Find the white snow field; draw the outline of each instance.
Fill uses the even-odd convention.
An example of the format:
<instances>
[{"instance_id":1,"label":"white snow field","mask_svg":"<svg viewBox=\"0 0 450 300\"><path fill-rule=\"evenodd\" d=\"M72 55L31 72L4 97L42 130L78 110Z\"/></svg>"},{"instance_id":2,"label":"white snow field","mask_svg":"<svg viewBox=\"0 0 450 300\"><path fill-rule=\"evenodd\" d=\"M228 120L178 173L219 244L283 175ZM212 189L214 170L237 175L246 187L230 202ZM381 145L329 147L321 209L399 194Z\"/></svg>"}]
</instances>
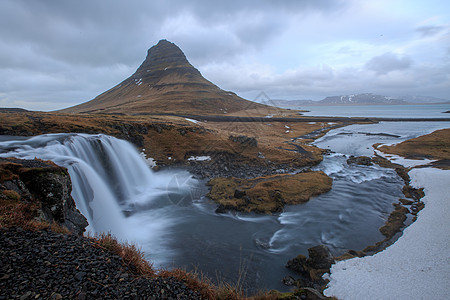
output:
<instances>
[{"instance_id":1,"label":"white snow field","mask_svg":"<svg viewBox=\"0 0 450 300\"><path fill-rule=\"evenodd\" d=\"M403 235L391 246L375 255L338 262L331 269L330 282L324 293L328 296L334 296L340 299L394 299L398 300L409 299L450 299L450 170L443 170L432 168L418 168L410 171L411 185L417 188L424 187L425 196L422 200L425 204L425 208L419 212L417 220L403 231Z\"/></svg>"}]
</instances>

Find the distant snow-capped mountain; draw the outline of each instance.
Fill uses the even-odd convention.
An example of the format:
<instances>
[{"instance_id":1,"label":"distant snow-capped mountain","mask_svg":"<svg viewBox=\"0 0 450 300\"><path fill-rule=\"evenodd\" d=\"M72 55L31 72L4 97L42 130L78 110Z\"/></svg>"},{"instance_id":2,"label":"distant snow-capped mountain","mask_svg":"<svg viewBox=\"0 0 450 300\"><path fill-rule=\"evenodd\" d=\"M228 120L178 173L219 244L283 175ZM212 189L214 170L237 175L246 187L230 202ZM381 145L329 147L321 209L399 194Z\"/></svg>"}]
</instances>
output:
<instances>
[{"instance_id":1,"label":"distant snow-capped mountain","mask_svg":"<svg viewBox=\"0 0 450 300\"><path fill-rule=\"evenodd\" d=\"M450 101L445 99L428 96L413 96L391 97L369 93L363 93L361 94L335 96L329 96L320 101L304 100L271 100L271 105L273 105L284 108L297 108L303 106L328 105L396 105L419 104L446 103L450 103Z\"/></svg>"},{"instance_id":2,"label":"distant snow-capped mountain","mask_svg":"<svg viewBox=\"0 0 450 300\"><path fill-rule=\"evenodd\" d=\"M329 105L333 104L338 105L359 105L357 104L373 105L382 104L380 105L393 104L408 104L407 102L401 99L397 99L390 97L379 95L368 93L363 93L365 94L360 94L340 96L335 96L327 97L317 103L324 105Z\"/></svg>"}]
</instances>

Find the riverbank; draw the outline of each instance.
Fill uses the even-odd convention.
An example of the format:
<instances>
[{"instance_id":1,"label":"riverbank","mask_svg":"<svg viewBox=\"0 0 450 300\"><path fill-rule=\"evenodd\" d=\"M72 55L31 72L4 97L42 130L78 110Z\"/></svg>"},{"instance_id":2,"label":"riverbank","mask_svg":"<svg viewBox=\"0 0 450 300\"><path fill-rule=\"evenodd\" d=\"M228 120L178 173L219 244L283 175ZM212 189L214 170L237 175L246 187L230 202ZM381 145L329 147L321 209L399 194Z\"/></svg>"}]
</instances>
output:
<instances>
[{"instance_id":1,"label":"riverbank","mask_svg":"<svg viewBox=\"0 0 450 300\"><path fill-rule=\"evenodd\" d=\"M450 129L444 129L413 139L405 141L396 145L379 147L377 152L398 164L404 165L411 179L411 186L417 189L423 188L424 196L421 200L425 206L417 215L417 220L403 230L402 235L395 243L375 255L341 261L332 266L329 285L325 291L325 295L346 299L445 299L450 292L447 282L450 277L450 262L448 254L448 242L450 238L449 227L450 199L447 192L450 181L450 172L445 162L449 160L448 144L450 133Z\"/></svg>"},{"instance_id":2,"label":"riverbank","mask_svg":"<svg viewBox=\"0 0 450 300\"><path fill-rule=\"evenodd\" d=\"M220 232L221 228L228 228L230 232L234 233L233 239L237 240L240 233L239 230L242 231L243 223L247 223L245 226L251 227L250 222L256 222L254 227L258 227L258 230L267 222L263 220L269 220L279 221L281 226L274 226L275 231L270 230L268 236L260 235L254 236L250 239L246 236L242 235L242 240L247 241L249 245L246 245L247 249L254 249L255 245L259 255L259 253L264 255L269 252L276 251L280 249L286 245L291 245L291 241L282 239L284 235L283 231L286 227L290 226L289 218L294 220L294 216L290 214L293 211L289 207L287 213L282 213L277 219L277 216L246 216L230 214L222 215L218 216L214 214L214 210L212 210L213 217L207 219L213 221L213 222L208 225L209 227L208 232L203 231L198 233L198 236L194 235L189 235L188 238L191 243L188 247L185 246L190 242L182 239L185 232L191 232L190 228L184 228L188 226L182 223L181 222L179 226L175 226L170 229L172 233L175 231L181 235L179 241L183 248L194 247L194 251L190 251L196 255L201 252L204 257L210 256L212 260L217 260L217 256L222 252L218 252L218 250L222 251L226 251L230 252L228 257L232 260L237 258L235 257L240 257L241 252L232 252L233 250L241 251L242 247L242 243L240 248L236 250L236 248L230 248L222 243L224 238L221 234L217 239L217 233ZM201 214L202 215L209 214L209 212L203 211L194 211L194 210L207 208L207 203L199 203L199 200L191 203L193 210L187 210L182 207L179 207L171 205L170 208L170 212L179 211L179 214L175 213L173 215L176 219L170 219L167 214L169 210L163 214L165 220L178 220L185 218L195 217L197 225L200 221L198 217L202 218ZM234 135L223 135L227 137L227 141L232 144L239 145L239 147L247 148L255 150L255 141L257 145L265 140L263 136L253 138L252 137L244 136L240 130L246 130L243 128L236 128ZM295 127L291 125L276 124L275 126L272 124L275 128L275 130L271 132L276 132L280 137L282 136L280 133L282 129L284 131L282 133L287 135L291 134L291 130L294 128L294 133L291 135L296 136L297 134ZM190 163L191 162L202 163L204 158L207 163L208 161L208 155L196 156L192 155L185 160ZM178 257L186 257L186 263L189 264L193 261L195 261L195 258L193 259L182 252ZM316 220L316 216L312 216L308 213L307 215L304 215L302 219L306 221L312 219ZM361 170L351 166L345 162L341 165L345 168L351 169L354 171ZM164 222L164 228L159 228L159 232L162 229L167 230L168 223L173 224L173 221L170 222ZM299 148L292 145L291 149L292 155L297 155L296 151L292 151ZM322 237L324 242L330 241L325 234L319 235L318 236ZM287 260L280 263L279 260L276 264L281 267ZM267 282L263 283L258 283L263 286L267 286ZM215 270L221 270L221 267L215 266ZM175 127L171 129L167 130L168 132L176 130ZM358 178L364 181L365 180L372 180L369 178L365 179L363 178ZM281 276L275 279L271 279L272 281L281 279ZM334 126L336 124L326 124L330 127ZM368 198L374 200L371 195L367 195ZM172 198L171 201L177 203L176 199ZM233 272L232 268L228 268L227 272L229 271ZM290 257L292 257L299 253L297 249L295 254ZM358 185L357 189L361 189L362 185ZM344 214L342 217L345 222L346 217ZM349 219L354 221L354 215ZM216 236L208 236L209 233L211 233ZM74 136L70 137L73 143ZM229 227L226 225L237 226L235 227ZM191 134L188 131L185 136ZM229 158L229 162L233 160L233 158ZM261 125L270 126L265 124L257 124L263 126ZM215 243L211 243L212 240L216 241ZM101 144L105 142L103 138ZM222 172L226 172L224 167ZM308 203L306 203L304 208L306 208ZM375 230L379 230L377 225ZM195 247L199 247L195 252ZM182 263L181 263L178 265L187 265ZM155 219L153 216L152 218L153 222ZM256 283L252 286L258 286ZM226 128L227 130L231 130L230 128ZM163 132L167 131L163 128ZM385 189L385 185L383 185L383 189ZM209 242L205 244L205 240ZM146 180L149 182L153 180L151 178L150 181ZM322 207L321 210L322 210L326 207ZM251 281L255 278L250 278ZM281 238L279 241L275 240ZM248 263L253 263L253 259L252 261ZM309 125L315 125L314 123ZM285 127L287 125L289 129ZM182 136L180 132L178 134ZM126 156L130 156L127 153ZM392 205L389 202L388 205ZM340 214L338 218L341 218ZM217 246L217 249L213 248ZM203 249L209 249L206 251ZM212 272L210 275L214 275ZM257 155L260 156L259 152ZM235 190L232 191L234 194ZM94 143L94 145L99 143ZM127 152L122 152L122 154ZM185 121L188 122L193 122L189 121ZM95 136L92 138L95 139ZM148 258L151 260L151 257ZM162 133L162 137L164 136ZM39 137L39 139L43 137ZM206 259L203 261L207 261ZM267 262L264 264L268 264ZM306 230L309 231L310 229Z\"/></svg>"},{"instance_id":3,"label":"riverbank","mask_svg":"<svg viewBox=\"0 0 450 300\"><path fill-rule=\"evenodd\" d=\"M337 297L341 299L445 299L450 293L448 282L450 275L450 260L448 254L448 242L450 238L449 227L450 199L447 192L450 181L450 171L431 168L417 168L409 172L414 186L418 188L424 187L425 197L421 200L425 203L425 207L418 215L417 220L403 231L403 235L391 246L376 255L342 261L332 266L329 284L324 295Z\"/></svg>"}]
</instances>

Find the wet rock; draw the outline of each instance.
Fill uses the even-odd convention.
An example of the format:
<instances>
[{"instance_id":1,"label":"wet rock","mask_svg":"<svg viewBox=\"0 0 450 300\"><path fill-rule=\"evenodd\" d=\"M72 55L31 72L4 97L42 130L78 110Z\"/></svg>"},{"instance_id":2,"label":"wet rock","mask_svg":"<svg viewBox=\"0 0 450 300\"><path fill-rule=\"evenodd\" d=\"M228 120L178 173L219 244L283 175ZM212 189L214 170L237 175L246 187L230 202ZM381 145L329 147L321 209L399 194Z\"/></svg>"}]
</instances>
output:
<instances>
[{"instance_id":1,"label":"wet rock","mask_svg":"<svg viewBox=\"0 0 450 300\"><path fill-rule=\"evenodd\" d=\"M307 263L311 268L316 269L327 269L331 268L331 265L335 263L335 260L328 247L324 245L320 245L308 249L309 258L307 259Z\"/></svg>"},{"instance_id":2,"label":"wet rock","mask_svg":"<svg viewBox=\"0 0 450 300\"><path fill-rule=\"evenodd\" d=\"M296 284L296 280L291 276L287 276L282 279L284 280L282 280L284 285L288 286L292 286Z\"/></svg>"},{"instance_id":3,"label":"wet rock","mask_svg":"<svg viewBox=\"0 0 450 300\"><path fill-rule=\"evenodd\" d=\"M234 193L234 198L235 198L239 199L244 197L245 195L246 197L246 192L244 191L246 190L236 189Z\"/></svg>"},{"instance_id":4,"label":"wet rock","mask_svg":"<svg viewBox=\"0 0 450 300\"><path fill-rule=\"evenodd\" d=\"M295 258L288 261L286 267L298 273L300 276L296 281L296 286L303 288L307 287L312 289L321 290L326 285L327 281L322 278L323 274L329 272L331 266L335 261L335 259L327 247L323 245L319 245L308 249L309 258L303 255L299 255ZM310 299L316 299L315 297Z\"/></svg>"},{"instance_id":5,"label":"wet rock","mask_svg":"<svg viewBox=\"0 0 450 300\"><path fill-rule=\"evenodd\" d=\"M299 255L296 257L288 261L286 267L300 274L302 274L304 275L308 273L305 267L306 265L307 257L303 255Z\"/></svg>"},{"instance_id":6,"label":"wet rock","mask_svg":"<svg viewBox=\"0 0 450 300\"><path fill-rule=\"evenodd\" d=\"M364 156L354 157L356 156L350 156L349 160L348 158L347 160L347 164L354 164L370 166L373 165L372 160L370 157Z\"/></svg>"},{"instance_id":7,"label":"wet rock","mask_svg":"<svg viewBox=\"0 0 450 300\"><path fill-rule=\"evenodd\" d=\"M414 203L413 201L406 199L399 199L400 202L404 205L410 205Z\"/></svg>"}]
</instances>

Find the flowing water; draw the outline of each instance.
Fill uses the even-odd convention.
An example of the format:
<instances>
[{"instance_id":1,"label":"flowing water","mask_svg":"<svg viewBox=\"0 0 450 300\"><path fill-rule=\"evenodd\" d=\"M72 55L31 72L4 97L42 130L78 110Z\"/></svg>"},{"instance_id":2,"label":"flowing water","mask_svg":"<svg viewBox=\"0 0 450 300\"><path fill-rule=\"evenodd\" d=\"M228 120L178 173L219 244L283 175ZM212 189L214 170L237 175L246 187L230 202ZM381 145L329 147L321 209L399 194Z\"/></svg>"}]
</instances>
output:
<instances>
[{"instance_id":1,"label":"flowing water","mask_svg":"<svg viewBox=\"0 0 450 300\"><path fill-rule=\"evenodd\" d=\"M170 268L182 266L192 270L198 270L215 280L236 283L239 279L246 283L242 286L250 292L260 289L272 289L287 290L280 280L291 273L284 266L288 260L299 254L306 254L308 248L320 244L327 244L336 255L350 249L359 250L384 238L378 230L392 210L392 204L402 197L402 181L394 171L376 166L348 165L346 161L349 155L372 155L371 145L378 142L392 143L430 132L436 129L450 127L450 123L394 123L383 123L372 125L354 125L333 130L316 142L319 147L332 149L335 153L325 156L324 161L315 169L322 170L334 179L331 191L314 198L302 205L288 206L281 214L267 215L243 214L237 213L215 214L216 205L203 196L208 192L204 182L195 179L188 172L181 170L151 171L130 143L104 135L66 134L41 135L27 139L5 138L0 139L0 156L12 156L31 159L35 157L49 160L68 168L73 184L73 196L79 209L88 219L90 232L110 232L123 240L133 241L142 247L148 259L159 266Z\"/></svg>"}]
</instances>

